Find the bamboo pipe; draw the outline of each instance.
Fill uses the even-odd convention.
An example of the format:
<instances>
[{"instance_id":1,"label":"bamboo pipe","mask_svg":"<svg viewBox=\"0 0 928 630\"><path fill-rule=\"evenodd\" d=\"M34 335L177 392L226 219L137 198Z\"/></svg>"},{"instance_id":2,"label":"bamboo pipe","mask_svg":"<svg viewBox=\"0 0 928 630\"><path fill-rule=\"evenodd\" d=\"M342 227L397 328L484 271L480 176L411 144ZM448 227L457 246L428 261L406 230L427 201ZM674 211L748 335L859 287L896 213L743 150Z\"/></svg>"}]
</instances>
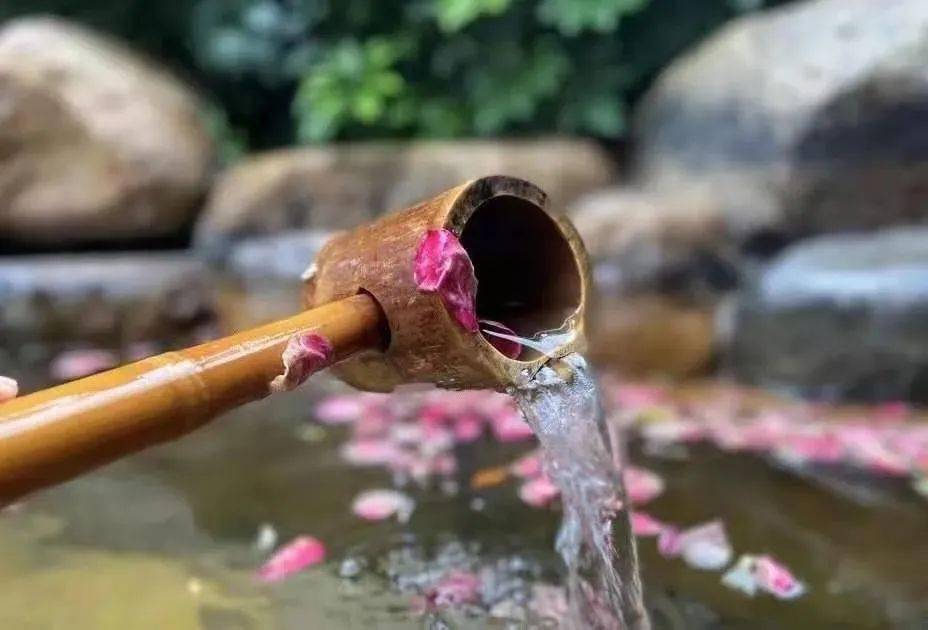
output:
<instances>
[{"instance_id":1,"label":"bamboo pipe","mask_svg":"<svg viewBox=\"0 0 928 630\"><path fill-rule=\"evenodd\" d=\"M370 296L361 294L312 309L298 315L187 349L161 354L124 366L15 399L0 405L0 504L9 503L37 489L57 484L131 453L188 434L222 412L269 395L268 383L283 371L281 354L291 336L314 331L326 337L333 346L336 361L362 350L379 348L382 344L383 312Z\"/></svg>"},{"instance_id":2,"label":"bamboo pipe","mask_svg":"<svg viewBox=\"0 0 928 630\"><path fill-rule=\"evenodd\" d=\"M333 372L347 382L364 390L387 391L404 382L428 382L450 388L505 388L522 373L538 371L548 360L583 348L583 315L590 282L585 250L568 220L547 215L545 193L530 183L510 177L495 176L473 180L405 210L337 236L326 245L304 277L305 313L189 349L171 352L0 404L0 505L14 501L29 492L61 482L126 455L189 433L224 411L268 395L270 382L283 371L282 351L293 336L316 331L333 346ZM514 359L502 355L478 331L466 330L452 317L439 294L418 289L412 264L425 234L444 229L457 236L471 259L479 286L475 311L489 319L503 320L525 337L570 321L574 332L546 355Z\"/></svg>"}]
</instances>

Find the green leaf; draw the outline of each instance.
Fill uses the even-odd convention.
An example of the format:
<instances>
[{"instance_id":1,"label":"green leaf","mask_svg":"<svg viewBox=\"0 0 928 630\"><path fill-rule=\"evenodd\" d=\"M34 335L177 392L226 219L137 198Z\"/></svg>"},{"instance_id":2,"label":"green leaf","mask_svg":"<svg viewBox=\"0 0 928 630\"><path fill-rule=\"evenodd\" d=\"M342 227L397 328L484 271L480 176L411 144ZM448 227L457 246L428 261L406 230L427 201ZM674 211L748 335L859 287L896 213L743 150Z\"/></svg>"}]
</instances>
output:
<instances>
[{"instance_id":1,"label":"green leaf","mask_svg":"<svg viewBox=\"0 0 928 630\"><path fill-rule=\"evenodd\" d=\"M591 30L603 33L614 31L618 26L621 18L626 15L630 15L640 11L648 4L650 0L542 0L537 9L537 16L540 22L556 27L563 35L573 36L585 30Z\"/></svg>"},{"instance_id":2,"label":"green leaf","mask_svg":"<svg viewBox=\"0 0 928 630\"><path fill-rule=\"evenodd\" d=\"M503 14L509 7L511 0L434 0L436 18L441 29L446 32L457 32L481 17L488 16L497 16Z\"/></svg>"}]
</instances>

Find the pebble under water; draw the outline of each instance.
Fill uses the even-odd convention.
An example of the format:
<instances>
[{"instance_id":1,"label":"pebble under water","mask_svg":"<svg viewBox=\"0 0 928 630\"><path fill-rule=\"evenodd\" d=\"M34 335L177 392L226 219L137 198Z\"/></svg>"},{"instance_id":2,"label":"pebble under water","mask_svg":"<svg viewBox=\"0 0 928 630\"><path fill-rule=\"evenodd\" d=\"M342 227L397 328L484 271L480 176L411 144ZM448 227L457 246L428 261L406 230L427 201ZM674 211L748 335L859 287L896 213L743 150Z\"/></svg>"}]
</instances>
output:
<instances>
[{"instance_id":1,"label":"pebble under water","mask_svg":"<svg viewBox=\"0 0 928 630\"><path fill-rule=\"evenodd\" d=\"M574 628L647 628L648 624L644 609L635 542L631 532L627 501L621 474L622 448L618 440L610 439L596 381L583 358L577 354L571 354L518 383L510 391L541 444L545 471L560 491L563 515L556 547L568 570L569 621Z\"/></svg>"}]
</instances>

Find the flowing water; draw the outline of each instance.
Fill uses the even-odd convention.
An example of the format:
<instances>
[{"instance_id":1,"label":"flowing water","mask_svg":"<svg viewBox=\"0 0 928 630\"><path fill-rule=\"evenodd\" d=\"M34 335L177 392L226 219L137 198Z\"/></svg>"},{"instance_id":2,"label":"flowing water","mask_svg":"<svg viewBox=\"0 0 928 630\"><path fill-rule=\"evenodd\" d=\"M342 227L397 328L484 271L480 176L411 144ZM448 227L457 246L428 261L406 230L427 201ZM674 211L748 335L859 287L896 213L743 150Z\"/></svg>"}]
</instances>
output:
<instances>
[{"instance_id":1,"label":"flowing water","mask_svg":"<svg viewBox=\"0 0 928 630\"><path fill-rule=\"evenodd\" d=\"M545 471L560 490L563 514L556 547L567 568L570 621L575 628L648 628L637 565L637 553L629 522L628 505L621 476L622 447L618 441L610 439L595 379L581 356L573 353L512 387L510 392L516 399L543 448Z\"/></svg>"}]
</instances>

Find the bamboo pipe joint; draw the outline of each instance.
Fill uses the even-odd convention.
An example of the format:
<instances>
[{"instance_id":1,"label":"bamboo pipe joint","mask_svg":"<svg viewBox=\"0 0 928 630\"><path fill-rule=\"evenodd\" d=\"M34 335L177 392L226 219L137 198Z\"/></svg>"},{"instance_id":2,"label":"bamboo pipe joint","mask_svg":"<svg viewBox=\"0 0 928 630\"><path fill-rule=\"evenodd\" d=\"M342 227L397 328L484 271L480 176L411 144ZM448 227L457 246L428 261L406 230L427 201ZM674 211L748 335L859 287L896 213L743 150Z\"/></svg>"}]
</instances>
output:
<instances>
[{"instance_id":1,"label":"bamboo pipe joint","mask_svg":"<svg viewBox=\"0 0 928 630\"><path fill-rule=\"evenodd\" d=\"M419 204L337 236L324 247L304 278L304 303L310 308L361 293L370 294L383 310L387 329L382 332L386 347L354 355L333 368L338 376L353 386L370 391L389 391L401 383L428 382L451 389L480 388L505 389L522 371L535 372L549 359L582 349L585 306L591 285L586 253L578 234L566 218L549 215L545 193L529 182L505 176L492 176L471 181ZM419 290L413 274L416 254L428 230L450 230L460 241L472 261L478 285L476 305L478 318L502 322L523 338L561 327L569 321L574 332L545 354L524 352L516 361L497 351L481 333L468 331L455 320L437 294Z\"/></svg>"}]
</instances>

